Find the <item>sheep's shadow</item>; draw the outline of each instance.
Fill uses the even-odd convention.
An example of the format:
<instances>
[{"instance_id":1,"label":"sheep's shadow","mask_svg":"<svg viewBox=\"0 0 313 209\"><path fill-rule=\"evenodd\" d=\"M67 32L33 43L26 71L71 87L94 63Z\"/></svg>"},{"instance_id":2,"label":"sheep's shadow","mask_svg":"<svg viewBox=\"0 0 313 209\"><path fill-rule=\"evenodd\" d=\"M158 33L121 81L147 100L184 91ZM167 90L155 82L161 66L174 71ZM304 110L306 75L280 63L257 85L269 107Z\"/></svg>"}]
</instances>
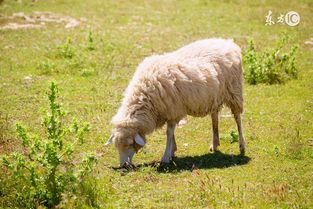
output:
<instances>
[{"instance_id":1,"label":"sheep's shadow","mask_svg":"<svg viewBox=\"0 0 313 209\"><path fill-rule=\"evenodd\" d=\"M191 171L195 169L206 169L221 168L225 168L247 164L251 158L247 156L241 155L226 154L221 152L216 152L214 153L210 153L198 156L193 156L175 157L171 163L165 164L161 164L154 162L143 164L137 165L136 168L147 167L156 167L158 172L176 172L187 171L187 170Z\"/></svg>"}]
</instances>

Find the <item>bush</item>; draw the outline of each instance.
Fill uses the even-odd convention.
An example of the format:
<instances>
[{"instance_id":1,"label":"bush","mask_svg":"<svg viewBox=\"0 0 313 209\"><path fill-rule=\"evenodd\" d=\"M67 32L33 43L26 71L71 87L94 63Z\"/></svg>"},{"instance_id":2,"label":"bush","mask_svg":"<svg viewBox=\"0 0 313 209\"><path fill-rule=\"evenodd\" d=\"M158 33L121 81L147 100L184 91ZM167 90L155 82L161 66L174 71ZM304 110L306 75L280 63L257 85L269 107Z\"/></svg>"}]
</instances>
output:
<instances>
[{"instance_id":1,"label":"bush","mask_svg":"<svg viewBox=\"0 0 313 209\"><path fill-rule=\"evenodd\" d=\"M283 49L288 40L288 37L285 33L277 43L275 48L270 48L266 49L262 52L257 52L254 42L250 39L247 50L244 52L243 59L245 72L244 73L245 80L250 84L253 85L260 83L265 83L272 84L283 83L288 80L297 78L298 74L298 71L296 67L296 54L298 47L296 46L292 46L289 52L285 53L282 52Z\"/></svg>"},{"instance_id":2,"label":"bush","mask_svg":"<svg viewBox=\"0 0 313 209\"><path fill-rule=\"evenodd\" d=\"M82 124L75 119L71 126L64 127L63 122L64 111L61 106L57 101L58 87L52 82L48 95L49 103L49 110L44 116L42 125L45 132L45 137L29 133L20 123L16 124L17 137L21 140L23 148L23 153L14 153L10 156L6 156L2 157L2 163L5 174L0 180L8 184L6 185L14 188L4 188L0 189L1 196L7 196L13 198L15 203L14 207L35 208L41 205L51 208L57 205L61 202L64 195L69 195L78 193L82 195L80 191L81 185L84 185L86 180L93 170L93 166L96 161L95 155L86 155L80 163L74 163L74 151L76 146L84 143L85 134L89 131L89 126L86 122Z\"/></svg>"}]
</instances>

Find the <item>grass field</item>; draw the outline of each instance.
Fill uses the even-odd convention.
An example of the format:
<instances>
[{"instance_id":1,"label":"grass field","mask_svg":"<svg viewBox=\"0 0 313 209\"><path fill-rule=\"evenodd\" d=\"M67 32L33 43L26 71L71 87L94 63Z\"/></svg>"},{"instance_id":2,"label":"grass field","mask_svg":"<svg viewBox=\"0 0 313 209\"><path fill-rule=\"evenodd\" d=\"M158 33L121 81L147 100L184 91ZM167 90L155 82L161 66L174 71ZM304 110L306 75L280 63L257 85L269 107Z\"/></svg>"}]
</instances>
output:
<instances>
[{"instance_id":1,"label":"grass field","mask_svg":"<svg viewBox=\"0 0 313 209\"><path fill-rule=\"evenodd\" d=\"M96 199L100 208L313 208L313 45L304 43L313 37L313 2L309 0L293 1L204 1L147 1L59 0L18 1L4 0L0 5L0 17L6 17L18 12L30 15L35 11L48 11L69 16L77 19L86 18L78 27L66 29L63 23L47 23L44 29L0 30L0 154L21 150L20 142L15 138L14 123L21 122L34 132L41 134L40 120L41 110L47 106L46 92L51 81L56 81L60 90L60 99L68 113L66 117L73 117L90 122L92 128L83 150L78 150L78 154L88 152L96 152L99 158L94 179L95 183ZM148 137L148 142L142 151L135 156L134 161L138 168L126 173L112 167L118 166L118 154L113 147L103 147L111 131L110 120L117 110L122 98L122 93L140 61L145 57L153 54L171 51L195 40L211 37L232 38L245 50L249 39L254 39L258 49L272 47L283 31L291 37L291 44L298 44L300 48L297 57L297 64L299 71L299 78L280 85L244 85L245 109L243 117L244 131L247 142L246 156L239 156L238 142L232 143L230 132L237 129L228 109L222 111L220 124L221 140L220 153L212 154L208 152L212 134L210 118L187 118L187 124L177 129L176 134L178 148L177 157L172 165L164 170L159 169L156 162L160 160L166 144L165 128L158 130ZM301 17L301 23L295 27L277 24L265 27L265 17L271 9L274 17L292 10L297 11ZM81 203L79 197L62 202L62 208L89 208L87 204ZM9 198L0 194L0 208L12 207ZM7 20L1 18L0 26L4 25ZM88 36L94 40L88 42Z\"/></svg>"}]
</instances>

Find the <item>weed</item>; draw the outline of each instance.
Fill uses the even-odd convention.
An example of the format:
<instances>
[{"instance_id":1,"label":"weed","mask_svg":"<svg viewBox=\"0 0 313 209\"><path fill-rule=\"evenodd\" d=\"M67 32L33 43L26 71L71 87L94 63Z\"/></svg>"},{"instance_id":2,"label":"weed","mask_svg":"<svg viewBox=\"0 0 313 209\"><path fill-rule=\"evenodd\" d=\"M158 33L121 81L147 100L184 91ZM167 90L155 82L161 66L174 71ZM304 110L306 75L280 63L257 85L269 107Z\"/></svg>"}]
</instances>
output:
<instances>
[{"instance_id":1,"label":"weed","mask_svg":"<svg viewBox=\"0 0 313 209\"><path fill-rule=\"evenodd\" d=\"M9 181L16 182L15 199L19 207L35 208L39 205L43 205L50 208L57 205L61 202L63 193L75 193L79 184L83 183L86 176L93 171L93 166L96 161L95 155L87 155L83 160L78 170L72 162L74 157L74 149L77 144L84 144L85 135L89 130L89 126L86 122L82 124L75 120L71 126L67 127L63 126L63 120L64 112L61 106L57 101L58 87L52 82L48 95L49 103L49 110L44 117L42 125L46 133L45 138L34 134L30 134L20 123L15 124L18 137L22 142L25 152L23 153L14 153L10 156L6 156L2 157L2 163L7 169Z\"/></svg>"},{"instance_id":2,"label":"weed","mask_svg":"<svg viewBox=\"0 0 313 209\"><path fill-rule=\"evenodd\" d=\"M38 71L39 69L41 73L44 74L50 74L55 71L55 65L52 61L47 59L48 60L44 60L39 63L37 67Z\"/></svg>"},{"instance_id":3,"label":"weed","mask_svg":"<svg viewBox=\"0 0 313 209\"><path fill-rule=\"evenodd\" d=\"M268 48L261 52L257 52L253 40L249 41L248 47L244 54L243 59L245 67L245 71L244 75L247 82L253 85L260 83L269 83L267 84L283 83L290 79L297 78L298 72L296 65L296 54L298 47L293 45L291 49L288 53L281 53L288 40L288 36L284 33L278 41L275 48Z\"/></svg>"},{"instance_id":4,"label":"weed","mask_svg":"<svg viewBox=\"0 0 313 209\"><path fill-rule=\"evenodd\" d=\"M95 47L93 35L91 31L88 32L87 40L87 44L86 48L89 50L95 50L96 48Z\"/></svg>"},{"instance_id":5,"label":"weed","mask_svg":"<svg viewBox=\"0 0 313 209\"><path fill-rule=\"evenodd\" d=\"M239 141L239 136L236 130L230 130L229 134L221 134L220 139L221 140L223 140L228 141L226 142L233 144L231 143L235 143Z\"/></svg>"},{"instance_id":6,"label":"weed","mask_svg":"<svg viewBox=\"0 0 313 209\"><path fill-rule=\"evenodd\" d=\"M83 77L88 77L94 75L96 72L94 68L84 68L83 70L82 68L80 75Z\"/></svg>"},{"instance_id":7,"label":"weed","mask_svg":"<svg viewBox=\"0 0 313 209\"><path fill-rule=\"evenodd\" d=\"M59 56L63 57L61 58L65 58L72 59L76 54L76 50L72 43L72 40L69 38L67 38L67 41L63 44L59 46L58 47L58 52Z\"/></svg>"},{"instance_id":8,"label":"weed","mask_svg":"<svg viewBox=\"0 0 313 209\"><path fill-rule=\"evenodd\" d=\"M280 152L279 148L276 146L274 146L274 152L276 156L278 156Z\"/></svg>"},{"instance_id":9,"label":"weed","mask_svg":"<svg viewBox=\"0 0 313 209\"><path fill-rule=\"evenodd\" d=\"M231 129L230 136L231 138L230 143L233 143L238 142L239 136L237 132L238 131L232 130Z\"/></svg>"}]
</instances>

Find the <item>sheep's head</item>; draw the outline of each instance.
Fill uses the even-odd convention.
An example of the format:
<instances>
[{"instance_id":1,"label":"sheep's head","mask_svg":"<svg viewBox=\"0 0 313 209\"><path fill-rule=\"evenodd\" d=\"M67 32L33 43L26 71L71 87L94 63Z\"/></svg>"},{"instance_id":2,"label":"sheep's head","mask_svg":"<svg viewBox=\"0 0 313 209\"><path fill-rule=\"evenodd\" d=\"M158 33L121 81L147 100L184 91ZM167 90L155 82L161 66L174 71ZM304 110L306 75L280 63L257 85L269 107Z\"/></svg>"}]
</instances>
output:
<instances>
[{"instance_id":1,"label":"sheep's head","mask_svg":"<svg viewBox=\"0 0 313 209\"><path fill-rule=\"evenodd\" d=\"M135 153L139 151L139 149L143 147L145 144L145 139L139 134L135 131L131 129L125 128L115 128L112 133L111 136L105 145L108 145L114 142L117 149L118 149L120 160L120 165L122 166L132 164L132 159Z\"/></svg>"}]
</instances>

